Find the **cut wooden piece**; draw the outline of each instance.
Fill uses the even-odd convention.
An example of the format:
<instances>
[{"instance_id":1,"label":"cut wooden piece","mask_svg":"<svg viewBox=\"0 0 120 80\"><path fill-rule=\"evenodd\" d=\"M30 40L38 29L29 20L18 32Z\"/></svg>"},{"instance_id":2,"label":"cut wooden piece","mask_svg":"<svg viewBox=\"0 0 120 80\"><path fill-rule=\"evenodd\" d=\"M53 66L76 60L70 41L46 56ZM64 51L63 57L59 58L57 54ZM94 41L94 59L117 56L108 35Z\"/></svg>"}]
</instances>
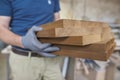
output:
<instances>
[{"instance_id":1,"label":"cut wooden piece","mask_svg":"<svg viewBox=\"0 0 120 80\"><path fill-rule=\"evenodd\" d=\"M60 51L54 52L52 53L55 54L65 56L75 57L82 58L86 58L96 60L107 60L108 58L111 54L114 49L115 46L113 33L111 33L111 30L108 24L99 22L86 21L74 20L61 20L59 21L43 25L40 27L43 27L43 31L41 31L37 33L37 37L40 37L41 40L42 42L42 39L41 38L46 37L47 37L46 39L52 38L57 39L58 39L57 41L62 44L65 42L66 43L65 45L61 45L57 43L56 44L54 40L55 46L56 46L60 47ZM90 35L94 35L99 33L100 34L101 34L102 41L100 42L85 46L72 46L72 40L74 43L74 40L69 36L75 36L73 37L77 40L78 39L77 36L82 36L82 38L85 36ZM61 37L68 37L65 40ZM64 41L62 42L60 42L60 39ZM80 42L86 41L84 40ZM74 44L76 44L75 42Z\"/></svg>"},{"instance_id":2,"label":"cut wooden piece","mask_svg":"<svg viewBox=\"0 0 120 80\"><path fill-rule=\"evenodd\" d=\"M66 44L66 45L80 45L82 42L87 42L85 41L84 37L86 38L86 40L89 39L88 41L92 41L92 39L89 38L92 38L92 36L94 36L94 35L91 35L87 37L87 34L86 37L85 36L79 36L79 37L76 36L76 37L74 37L74 39L72 37L69 38L67 37L66 38L54 38L53 40L52 38L47 38L46 40L45 38L41 38L42 42L49 42L54 44ZM111 33L109 28L105 28L104 26L103 31L102 31L101 39L102 41L107 41L114 38L112 31ZM46 35L51 35L55 33L51 31L49 29L50 33L49 32L47 33L45 32ZM80 39L80 37L83 38L83 41L82 40L77 40ZM94 37L93 42L94 42L94 39L96 40L98 38L96 37L96 39L95 39L95 37ZM44 35L44 32L42 33L40 33ZM48 36L45 36L48 37ZM73 43L75 43L73 44ZM77 44L77 43L79 43ZM53 36L54 37L54 36ZM79 41L79 42L78 42ZM92 42L91 42L92 43ZM87 44L87 43L86 44ZM83 45L84 45L84 44Z\"/></svg>"},{"instance_id":3,"label":"cut wooden piece","mask_svg":"<svg viewBox=\"0 0 120 80\"><path fill-rule=\"evenodd\" d=\"M99 34L96 34L94 35L79 36L75 36L63 38L40 38L39 40L44 43L49 43L56 44L69 45L74 45L79 46L86 45L99 42L101 41L101 35Z\"/></svg>"},{"instance_id":4,"label":"cut wooden piece","mask_svg":"<svg viewBox=\"0 0 120 80\"><path fill-rule=\"evenodd\" d=\"M76 20L66 19L63 19L53 22L41 25L40 27L41 27L45 30L51 29L54 28L60 28L73 27L98 27L107 26L108 28L109 25L103 22L90 21Z\"/></svg>"},{"instance_id":5,"label":"cut wooden piece","mask_svg":"<svg viewBox=\"0 0 120 80\"><path fill-rule=\"evenodd\" d=\"M37 35L38 39L40 37L45 37L56 38L57 37L55 32L55 28L52 29L46 30L45 30L38 32ZM62 35L62 37L63 37L63 36ZM65 36L64 35L64 37L65 37Z\"/></svg>"},{"instance_id":6,"label":"cut wooden piece","mask_svg":"<svg viewBox=\"0 0 120 80\"><path fill-rule=\"evenodd\" d=\"M114 37L113 33L111 31L110 27L104 26L102 27L102 31L101 38L102 36L102 41L113 39Z\"/></svg>"},{"instance_id":7,"label":"cut wooden piece","mask_svg":"<svg viewBox=\"0 0 120 80\"><path fill-rule=\"evenodd\" d=\"M114 51L115 47L116 47L116 43L114 43L112 47L105 53L107 53L106 58L107 60L109 58Z\"/></svg>"},{"instance_id":8,"label":"cut wooden piece","mask_svg":"<svg viewBox=\"0 0 120 80\"><path fill-rule=\"evenodd\" d=\"M102 28L98 27L93 28L91 27L92 28L82 27L76 27L78 28L72 27L73 28L68 27L66 28L56 28L55 31L55 35L56 37L69 36L82 36L87 35L100 34L102 33Z\"/></svg>"},{"instance_id":9,"label":"cut wooden piece","mask_svg":"<svg viewBox=\"0 0 120 80\"><path fill-rule=\"evenodd\" d=\"M78 40L78 37L74 37L74 39L70 38L67 37L67 38L54 38L54 39L51 39L51 38L50 39L48 35L51 35L52 36L54 34L55 34L54 31L51 31L51 30L47 30L51 32L46 33L46 31L45 31L46 36L45 37L47 37L47 39L44 38L42 39L41 37L42 42L49 42L54 44L77 45L77 43L78 43L78 46L81 43L84 42L85 39L83 39L83 41L80 42L78 42L79 40ZM108 41L114 38L113 33L111 32L111 29L108 27L107 26L104 26L102 27L101 41L105 42L104 41ZM44 35L44 30L43 33L41 33L41 36L43 34ZM88 36L88 38L94 35ZM81 36L81 37L84 37L84 36ZM53 37L55 37L54 35ZM73 44L73 42L75 43ZM91 41L92 39L90 40ZM91 31L91 32L93 32ZM87 40L87 38L86 39ZM91 42L91 43L93 43ZM87 35L86 35L87 36ZM44 36L43 36L44 37ZM48 39L49 38L49 39ZM96 38L97 39L97 38ZM78 41L77 41L78 40ZM94 40L93 40L94 41ZM84 44L83 45L84 45Z\"/></svg>"},{"instance_id":10,"label":"cut wooden piece","mask_svg":"<svg viewBox=\"0 0 120 80\"><path fill-rule=\"evenodd\" d=\"M99 22L88 21L74 20L68 20L64 19L66 20L61 20L54 22L42 25L40 26L43 27L43 31L38 32L37 35L39 37L58 37L73 36L78 36L85 35L94 34L98 34L102 33L102 31L103 27L104 27L110 30L109 26L105 23Z\"/></svg>"},{"instance_id":11,"label":"cut wooden piece","mask_svg":"<svg viewBox=\"0 0 120 80\"><path fill-rule=\"evenodd\" d=\"M65 24L64 25L64 20L60 19L62 20L54 21L56 22L52 22L45 24L39 26L43 28L43 30L47 30L57 28L63 28ZM70 24L66 25L69 26L69 25Z\"/></svg>"},{"instance_id":12,"label":"cut wooden piece","mask_svg":"<svg viewBox=\"0 0 120 80\"><path fill-rule=\"evenodd\" d=\"M114 43L114 39L111 39L113 40L98 42L100 43L96 43L85 46L74 46L68 45L70 46L66 45L54 45L57 46L63 49L71 50L75 51L73 50L77 51L81 51L94 52L98 52L102 53L109 50L107 49L110 49L111 45L112 44Z\"/></svg>"},{"instance_id":13,"label":"cut wooden piece","mask_svg":"<svg viewBox=\"0 0 120 80\"><path fill-rule=\"evenodd\" d=\"M61 49L60 51L57 51L57 52L53 52L53 54L56 54L56 55L61 55L61 56L69 56L69 57L75 57L75 58L87 58L87 59L92 59L92 60L101 60L101 61L106 61L112 53L115 47L115 43L113 43L113 45L109 49L104 51L104 50L103 51L89 51L89 50L81 50L81 49L79 49L79 47L78 48L70 47L69 46L59 46ZM101 48L99 47L99 49L97 48L97 50L99 50ZM95 47L94 49L96 49ZM114 46L113 46L114 45Z\"/></svg>"},{"instance_id":14,"label":"cut wooden piece","mask_svg":"<svg viewBox=\"0 0 120 80\"><path fill-rule=\"evenodd\" d=\"M73 28L68 27L70 28L66 27L68 28L55 28L47 30L44 30L37 33L37 37L62 37L75 36L81 36L88 35L101 34L102 32L102 28L98 27L100 28L95 27L97 28L86 29L88 28L81 28L83 27L79 28L77 28L71 27Z\"/></svg>"}]
</instances>

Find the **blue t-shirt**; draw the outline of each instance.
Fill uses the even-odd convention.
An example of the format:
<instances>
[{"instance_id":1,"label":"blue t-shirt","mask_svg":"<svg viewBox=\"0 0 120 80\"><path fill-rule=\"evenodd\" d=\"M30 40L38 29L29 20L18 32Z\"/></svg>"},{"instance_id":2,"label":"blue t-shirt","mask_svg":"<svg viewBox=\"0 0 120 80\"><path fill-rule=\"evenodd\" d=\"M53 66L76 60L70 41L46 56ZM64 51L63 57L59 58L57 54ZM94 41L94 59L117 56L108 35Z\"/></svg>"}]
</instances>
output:
<instances>
[{"instance_id":1,"label":"blue t-shirt","mask_svg":"<svg viewBox=\"0 0 120 80\"><path fill-rule=\"evenodd\" d=\"M27 33L27 32L33 25L40 26L42 24L48 23L53 21L54 19L54 13L59 11L60 10L59 1L60 0L1 0L0 3L0 16L10 16L12 19L10 23L11 31L15 33L16 34L23 36Z\"/></svg>"}]
</instances>

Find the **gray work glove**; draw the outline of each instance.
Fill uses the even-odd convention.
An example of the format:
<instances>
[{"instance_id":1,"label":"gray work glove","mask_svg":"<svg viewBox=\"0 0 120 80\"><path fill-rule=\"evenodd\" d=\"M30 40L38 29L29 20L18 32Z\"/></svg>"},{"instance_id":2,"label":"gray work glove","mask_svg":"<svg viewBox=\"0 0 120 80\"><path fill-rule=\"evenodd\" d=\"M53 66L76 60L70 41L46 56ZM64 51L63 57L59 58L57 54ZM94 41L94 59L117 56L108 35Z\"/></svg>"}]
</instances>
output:
<instances>
[{"instance_id":1,"label":"gray work glove","mask_svg":"<svg viewBox=\"0 0 120 80\"><path fill-rule=\"evenodd\" d=\"M42 29L42 28L34 26L27 32L27 34L26 35L22 37L22 43L24 47L24 48L32 50L32 51L37 53L42 56L47 57L53 57L57 56L49 53L51 52L57 51L60 49L57 47L53 46L52 47L50 43L42 43L39 41L38 40L36 37L35 32L43 30Z\"/></svg>"}]
</instances>

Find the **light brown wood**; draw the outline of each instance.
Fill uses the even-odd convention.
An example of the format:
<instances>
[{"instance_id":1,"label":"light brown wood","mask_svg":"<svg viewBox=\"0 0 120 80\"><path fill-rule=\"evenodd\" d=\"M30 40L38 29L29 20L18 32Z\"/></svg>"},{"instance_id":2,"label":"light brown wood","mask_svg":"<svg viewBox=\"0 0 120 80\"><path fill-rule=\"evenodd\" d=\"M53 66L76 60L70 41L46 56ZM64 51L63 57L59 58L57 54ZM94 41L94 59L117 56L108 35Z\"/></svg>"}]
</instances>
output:
<instances>
[{"instance_id":1,"label":"light brown wood","mask_svg":"<svg viewBox=\"0 0 120 80\"><path fill-rule=\"evenodd\" d=\"M64 36L62 37L67 36L81 36L88 35L101 34L102 33L102 29L99 27L92 28L91 26L91 28L85 27L74 27L70 28L72 27L69 27L65 28L56 28L55 31L55 35L56 37L60 37Z\"/></svg>"},{"instance_id":2,"label":"light brown wood","mask_svg":"<svg viewBox=\"0 0 120 80\"><path fill-rule=\"evenodd\" d=\"M52 38L56 38L57 37L55 32L55 28L47 30L45 30L38 32L37 35L38 39L39 37L42 38L49 38L47 37ZM63 37L63 36L62 35L62 37ZM64 35L64 37L65 37L65 36Z\"/></svg>"},{"instance_id":3,"label":"light brown wood","mask_svg":"<svg viewBox=\"0 0 120 80\"><path fill-rule=\"evenodd\" d=\"M64 56L66 56L78 58L86 58L96 60L103 60L103 61L108 59L114 50L115 44L114 40L114 36L108 24L100 22L85 21L75 20L59 20L59 21L43 25L42 24L43 29L44 30L37 33L37 37L41 39L39 41L47 43L45 42L51 43L60 48L60 51L54 52L52 53L54 54ZM99 35L100 38L101 36L101 41L96 41L99 39L97 35ZM86 45L88 46L77 46L79 45ZM96 43L94 42L95 40L96 42ZM88 45L89 43L91 45ZM94 34L94 38L93 36Z\"/></svg>"},{"instance_id":4,"label":"light brown wood","mask_svg":"<svg viewBox=\"0 0 120 80\"><path fill-rule=\"evenodd\" d=\"M90 35L101 34L102 32L102 28L99 27L98 29L97 27L93 29L91 28L92 29L82 28L77 28L71 27L73 28L69 27L66 27L68 28L55 28L47 30L44 30L37 33L37 37L43 37L41 38L47 37L51 37L49 38L54 37L62 37L75 36L79 36Z\"/></svg>"},{"instance_id":5,"label":"light brown wood","mask_svg":"<svg viewBox=\"0 0 120 80\"><path fill-rule=\"evenodd\" d=\"M41 27L45 30L47 30L53 28L60 28L73 27L91 27L89 28L94 27L96 27L109 26L109 25L103 22L91 21L75 20L69 19L63 19L50 23L44 24L39 27Z\"/></svg>"},{"instance_id":6,"label":"light brown wood","mask_svg":"<svg viewBox=\"0 0 120 80\"><path fill-rule=\"evenodd\" d=\"M102 53L109 50L112 44L113 45L114 44L114 40L112 39L113 40L101 42L92 44L91 45L83 46L72 46L68 45L70 46L64 45L54 45L57 46L64 50L64 49L67 50L79 51L83 51L94 52L98 52Z\"/></svg>"},{"instance_id":7,"label":"light brown wood","mask_svg":"<svg viewBox=\"0 0 120 80\"><path fill-rule=\"evenodd\" d=\"M96 34L101 34L102 32L102 27L104 26L108 28L109 27L106 23L89 21L74 20L70 20L65 19L61 20L55 22L42 25L40 26L43 27L43 31L38 32L37 35L39 37L58 37L73 36L79 36L83 35Z\"/></svg>"},{"instance_id":8,"label":"light brown wood","mask_svg":"<svg viewBox=\"0 0 120 80\"><path fill-rule=\"evenodd\" d=\"M114 34L111 32L111 28L108 26L107 25L107 24L102 27L102 31L101 38L102 36L102 41L109 40L113 38L114 38Z\"/></svg>"},{"instance_id":9,"label":"light brown wood","mask_svg":"<svg viewBox=\"0 0 120 80\"><path fill-rule=\"evenodd\" d=\"M99 49L97 48L95 48L92 52L91 50L87 50L79 49L79 46L78 48L74 47L70 46L72 47L66 46L57 46L60 47L61 50L56 52L53 52L53 54L64 56L66 56L78 58L85 58L89 59L96 60L106 61L112 53L115 47L115 43L113 43L108 50L98 51L96 50L98 50L102 47L99 47Z\"/></svg>"},{"instance_id":10,"label":"light brown wood","mask_svg":"<svg viewBox=\"0 0 120 80\"><path fill-rule=\"evenodd\" d=\"M54 28L47 30L49 32L45 32L47 31L45 30L40 33L38 33L38 37L42 37L40 38L42 42L47 42L55 44L59 44L70 45L85 45L90 44L96 41L97 42L99 38L98 37L100 36L97 34L97 31L99 33L101 32L101 41L107 41L114 38L113 33L111 31L110 26L109 28L108 24L96 22L92 22L91 24L91 21L82 21L66 20L59 20L68 23L70 21L76 22L77 23L73 25L76 27L77 27L77 28L72 27L71 29L66 29L70 27L66 25L68 27L64 28L57 28L59 31L58 30L59 34L57 34L54 32L55 28ZM80 28L82 29L84 29L79 31L81 32L74 31L78 28L78 27L77 25L84 25L85 27L85 28ZM96 33L96 34L91 34L84 30L86 27L87 28L88 28L88 31L89 29L91 33ZM66 36L69 34L73 37L71 37L67 38L69 37L65 37L65 34L66 34ZM55 35L61 35L61 37L60 36L55 38ZM97 28L99 30L96 30L96 32L94 32L95 30L93 29ZM78 36L81 35L78 33L82 33L80 34L83 35L85 36ZM56 25L58 24L58 25L62 25L56 22L57 23L57 24L55 24ZM90 28L90 24L92 27L93 28ZM99 27L96 27L96 25L98 26L99 24ZM52 27L52 23L50 23L48 24L51 24ZM93 38L92 40L92 36L94 36L94 37ZM67 34L67 30L69 30L68 32ZM98 35L99 36L96 36L93 35ZM82 38L84 39L80 39L80 37ZM75 35L72 34L75 33ZM61 38L63 37L64 35L64 38ZM48 39L45 39L46 37ZM70 32L72 32L73 30L73 33ZM91 35L86 35L89 34ZM55 21L54 23L53 23L54 25ZM78 26L80 27L82 26ZM65 33L63 32L65 31ZM75 36L76 34L76 38ZM44 36L45 38L43 38Z\"/></svg>"},{"instance_id":11,"label":"light brown wood","mask_svg":"<svg viewBox=\"0 0 120 80\"><path fill-rule=\"evenodd\" d=\"M44 43L49 43L56 44L69 45L83 46L86 45L99 42L101 41L101 35L99 34L94 34L96 35L92 35L80 36L76 36L61 38L40 38L39 40Z\"/></svg>"}]
</instances>

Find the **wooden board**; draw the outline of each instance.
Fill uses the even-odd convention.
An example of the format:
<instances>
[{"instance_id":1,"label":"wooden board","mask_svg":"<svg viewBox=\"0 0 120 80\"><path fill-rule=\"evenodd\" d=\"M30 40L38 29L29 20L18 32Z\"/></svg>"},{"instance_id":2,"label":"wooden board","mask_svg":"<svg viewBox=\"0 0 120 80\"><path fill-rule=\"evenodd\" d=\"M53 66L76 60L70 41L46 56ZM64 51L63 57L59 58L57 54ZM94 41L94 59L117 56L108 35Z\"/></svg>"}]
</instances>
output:
<instances>
[{"instance_id":1,"label":"wooden board","mask_svg":"<svg viewBox=\"0 0 120 80\"><path fill-rule=\"evenodd\" d=\"M58 38L60 37L53 38L49 37L50 34L52 37L56 37L51 35L56 35L55 34L53 30L52 32L53 29L49 29L51 30L48 30L48 34L45 30L45 34L44 31L42 31L44 32L39 34L44 35L45 38L44 39L42 35L41 38L40 38L41 40L39 41L45 42L49 42L53 44L57 44L72 45L82 45L81 44L82 43L86 42L86 43L87 44L82 44L83 45L85 45L89 44L93 42L97 39L98 36L95 37L97 38L93 37L93 40L92 37L93 36L95 35L89 35L89 36L82 33L81 34L85 36L81 36L77 37L79 36L74 36L73 38L73 36L69 38L68 37L60 38L62 37ZM106 24L105 24L101 27L100 27L102 30L101 37L101 41L107 41L113 39L114 37L113 33L111 31L110 27ZM79 39L81 38L79 37L84 37L87 39L77 40ZM79 32L74 32L74 31L72 32L77 33ZM63 34L61 34L63 37L64 32ZM99 34L94 34L97 35ZM39 37L41 36L37 36ZM91 31L92 33L92 30ZM87 42L88 41L88 44Z\"/></svg>"},{"instance_id":2,"label":"wooden board","mask_svg":"<svg viewBox=\"0 0 120 80\"><path fill-rule=\"evenodd\" d=\"M108 51L108 49L112 46L110 45L114 43L114 39L111 40L102 42L101 42L88 45L84 46L78 46L64 45L54 45L60 47L61 49L70 50L77 51L81 51L94 52L98 52L102 53L106 51Z\"/></svg>"},{"instance_id":3,"label":"wooden board","mask_svg":"<svg viewBox=\"0 0 120 80\"><path fill-rule=\"evenodd\" d=\"M55 31L55 37L59 37L70 36L81 36L88 35L101 34L102 32L102 28L98 27L93 28L91 27L92 28L84 27L79 27L75 28L77 27L71 27L73 28L67 27L69 28L56 28Z\"/></svg>"},{"instance_id":4,"label":"wooden board","mask_svg":"<svg viewBox=\"0 0 120 80\"><path fill-rule=\"evenodd\" d=\"M67 19L63 19L53 22L41 25L40 27L41 27L45 30L56 28L60 28L73 27L90 27L88 28L93 27L93 28L96 27L109 26L109 25L103 22L91 21L75 20Z\"/></svg>"},{"instance_id":5,"label":"wooden board","mask_svg":"<svg viewBox=\"0 0 120 80\"><path fill-rule=\"evenodd\" d=\"M104 27L109 28L109 27L106 23L98 22L88 21L74 20L60 20L55 22L42 25L40 26L43 27L43 31L39 31L37 34L37 37L59 37L74 36L79 36L93 34L101 34L102 32L102 27Z\"/></svg>"},{"instance_id":6,"label":"wooden board","mask_svg":"<svg viewBox=\"0 0 120 80\"><path fill-rule=\"evenodd\" d=\"M90 35L80 36L76 36L61 38L40 38L39 40L44 43L48 43L57 44L68 45L72 45L81 46L90 44L100 42L101 40L101 35L100 34L96 34L94 35Z\"/></svg>"},{"instance_id":7,"label":"wooden board","mask_svg":"<svg viewBox=\"0 0 120 80\"><path fill-rule=\"evenodd\" d=\"M112 47L111 45L111 47L107 52L106 59L108 59L114 51L115 47L116 47L116 43L114 43Z\"/></svg>"},{"instance_id":8,"label":"wooden board","mask_svg":"<svg viewBox=\"0 0 120 80\"><path fill-rule=\"evenodd\" d=\"M47 30L44 30L37 33L37 37L44 37L42 38L47 37L51 37L49 38L54 37L62 37L75 36L81 36L88 35L101 34L102 33L102 29L101 28L97 28L97 27L93 29L91 28L92 29L79 28L75 28L71 27L73 28L55 28Z\"/></svg>"},{"instance_id":9,"label":"wooden board","mask_svg":"<svg viewBox=\"0 0 120 80\"><path fill-rule=\"evenodd\" d=\"M109 49L104 51L105 50L101 51L96 51L83 50L79 49L79 47L77 48L75 48L67 46L57 46L61 48L61 50L56 52L53 52L53 54L64 56L66 56L78 58L85 58L89 59L96 60L106 61L112 53L115 47L115 43L112 44L112 46L111 44ZM100 50L100 46L99 49L97 49L98 50ZM97 50L96 49L97 48L93 49L95 50Z\"/></svg>"},{"instance_id":10,"label":"wooden board","mask_svg":"<svg viewBox=\"0 0 120 80\"><path fill-rule=\"evenodd\" d=\"M115 37L114 36L114 35L111 31L110 27L109 26L107 27L108 26L103 26L102 29L102 34L101 35L102 41L109 40Z\"/></svg>"},{"instance_id":11,"label":"wooden board","mask_svg":"<svg viewBox=\"0 0 120 80\"><path fill-rule=\"evenodd\" d=\"M86 58L96 60L107 60L112 53L114 49L115 46L113 33L112 33L110 28L108 24L99 22L84 21L76 20L61 20L59 21L43 25L42 28L43 26L43 31L41 31L37 33L37 37L40 37L41 41L45 38L50 41L50 39L50 38L54 38L52 39L51 40L58 39L57 41L52 41L54 45L55 43L55 47L56 46L60 47L60 51L54 52L52 53L55 54L63 56L68 56L78 58L76 57L81 58ZM74 40L75 37L76 39L78 42L79 40L77 40L78 39L78 36L82 36L82 38L85 36L90 35L94 35L99 33L100 35L101 33L101 41L96 43L93 43L89 45L85 46L73 46L73 44L75 45L76 43L71 44L75 41ZM63 42L60 42L60 40L63 40ZM86 40L81 40L81 42L82 42ZM65 40L63 39L66 38ZM74 38L72 37L74 36ZM73 38L70 38L71 37Z\"/></svg>"}]
</instances>

